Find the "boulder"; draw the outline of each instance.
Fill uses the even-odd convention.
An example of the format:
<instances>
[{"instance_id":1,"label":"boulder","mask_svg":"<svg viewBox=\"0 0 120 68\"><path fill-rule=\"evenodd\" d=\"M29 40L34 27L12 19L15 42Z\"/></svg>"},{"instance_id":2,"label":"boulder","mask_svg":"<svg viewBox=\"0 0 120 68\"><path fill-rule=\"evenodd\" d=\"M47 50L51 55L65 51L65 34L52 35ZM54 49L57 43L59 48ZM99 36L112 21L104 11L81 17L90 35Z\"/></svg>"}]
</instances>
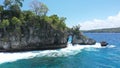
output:
<instances>
[{"instance_id":1,"label":"boulder","mask_svg":"<svg viewBox=\"0 0 120 68\"><path fill-rule=\"evenodd\" d=\"M100 46L107 46L109 44L107 42L103 41L99 43L102 45Z\"/></svg>"}]
</instances>

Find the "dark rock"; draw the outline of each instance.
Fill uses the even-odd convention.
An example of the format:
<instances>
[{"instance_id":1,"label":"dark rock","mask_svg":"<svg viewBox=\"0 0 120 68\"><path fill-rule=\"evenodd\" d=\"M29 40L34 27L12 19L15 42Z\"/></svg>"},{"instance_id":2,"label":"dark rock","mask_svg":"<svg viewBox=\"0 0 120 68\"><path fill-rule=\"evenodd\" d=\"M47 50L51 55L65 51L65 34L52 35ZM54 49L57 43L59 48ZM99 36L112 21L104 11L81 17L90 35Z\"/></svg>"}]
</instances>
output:
<instances>
[{"instance_id":1,"label":"dark rock","mask_svg":"<svg viewBox=\"0 0 120 68\"><path fill-rule=\"evenodd\" d=\"M103 41L99 43L102 45L100 46L107 46L109 44L107 42Z\"/></svg>"}]
</instances>

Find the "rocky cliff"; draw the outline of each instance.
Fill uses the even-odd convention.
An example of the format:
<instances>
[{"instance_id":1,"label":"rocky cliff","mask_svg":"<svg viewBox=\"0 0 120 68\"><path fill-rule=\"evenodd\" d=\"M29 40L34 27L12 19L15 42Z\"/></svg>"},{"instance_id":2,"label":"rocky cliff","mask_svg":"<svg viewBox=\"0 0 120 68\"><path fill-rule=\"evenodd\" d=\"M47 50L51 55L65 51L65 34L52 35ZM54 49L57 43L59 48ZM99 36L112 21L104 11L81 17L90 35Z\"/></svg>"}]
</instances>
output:
<instances>
[{"instance_id":1,"label":"rocky cliff","mask_svg":"<svg viewBox=\"0 0 120 68\"><path fill-rule=\"evenodd\" d=\"M67 39L67 35L65 33L67 32L63 31L54 29L49 23L42 23L41 21L42 27L40 28L30 27L26 27L25 29L25 26L20 28L21 29L21 33L20 33L16 31L10 32L6 32L6 35L5 32L1 31L3 30L1 28L0 35L0 50L1 52L5 51L3 52L8 52L23 51L34 50L38 50L53 49L62 48L66 47Z\"/></svg>"}]
</instances>

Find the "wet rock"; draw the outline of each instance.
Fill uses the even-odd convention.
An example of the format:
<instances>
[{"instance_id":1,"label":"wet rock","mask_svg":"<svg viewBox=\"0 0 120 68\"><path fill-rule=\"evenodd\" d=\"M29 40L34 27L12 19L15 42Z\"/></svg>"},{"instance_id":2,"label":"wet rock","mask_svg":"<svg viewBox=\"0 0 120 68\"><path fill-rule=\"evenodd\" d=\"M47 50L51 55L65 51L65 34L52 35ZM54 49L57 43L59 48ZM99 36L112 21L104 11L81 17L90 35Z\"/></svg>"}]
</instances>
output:
<instances>
[{"instance_id":1,"label":"wet rock","mask_svg":"<svg viewBox=\"0 0 120 68\"><path fill-rule=\"evenodd\" d=\"M107 46L109 44L107 42L103 41L99 43L102 45L100 46Z\"/></svg>"}]
</instances>

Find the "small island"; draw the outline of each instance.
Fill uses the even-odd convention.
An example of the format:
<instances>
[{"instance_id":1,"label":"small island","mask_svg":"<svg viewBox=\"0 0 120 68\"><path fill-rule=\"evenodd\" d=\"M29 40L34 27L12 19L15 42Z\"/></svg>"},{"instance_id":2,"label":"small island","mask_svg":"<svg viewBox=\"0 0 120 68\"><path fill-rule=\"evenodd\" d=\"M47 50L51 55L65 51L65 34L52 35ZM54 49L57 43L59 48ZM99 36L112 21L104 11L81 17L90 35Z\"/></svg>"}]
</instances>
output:
<instances>
[{"instance_id":1,"label":"small island","mask_svg":"<svg viewBox=\"0 0 120 68\"><path fill-rule=\"evenodd\" d=\"M73 45L76 44L88 45L92 45L96 43L96 41L92 39L88 38L82 34L80 30L78 29L80 28L79 26L75 26L72 28L67 27L65 23L66 18L64 17L59 17L59 16L55 14L50 16L47 16L48 9L46 5L44 3L33 1L31 4L31 10L21 10L23 0L15 0L13 1L9 0L5 0L3 5L0 5L0 52L17 52L24 51L41 50L47 50L63 48L67 47L67 44L69 35L71 35L73 39L72 42ZM37 5L35 4L39 4L39 6Z\"/></svg>"}]
</instances>

